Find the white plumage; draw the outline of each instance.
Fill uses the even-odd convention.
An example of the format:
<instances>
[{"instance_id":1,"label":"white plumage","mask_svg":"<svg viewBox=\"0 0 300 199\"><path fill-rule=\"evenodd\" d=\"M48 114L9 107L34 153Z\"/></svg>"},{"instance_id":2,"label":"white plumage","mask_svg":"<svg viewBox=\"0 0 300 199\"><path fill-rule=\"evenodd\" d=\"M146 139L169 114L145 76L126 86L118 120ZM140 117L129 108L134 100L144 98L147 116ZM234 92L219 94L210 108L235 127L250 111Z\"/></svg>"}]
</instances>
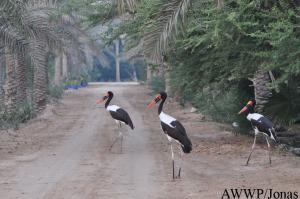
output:
<instances>
[{"instance_id":1,"label":"white plumage","mask_svg":"<svg viewBox=\"0 0 300 199\"><path fill-rule=\"evenodd\" d=\"M107 106L106 110L109 111L114 111L114 112L118 110L119 108L120 110L120 107L116 105L110 105L108 106Z\"/></svg>"},{"instance_id":2,"label":"white plumage","mask_svg":"<svg viewBox=\"0 0 300 199\"><path fill-rule=\"evenodd\" d=\"M253 120L257 120L256 121L263 117L263 115L256 113L249 113L247 116L247 118L249 121Z\"/></svg>"},{"instance_id":3,"label":"white plumage","mask_svg":"<svg viewBox=\"0 0 300 199\"><path fill-rule=\"evenodd\" d=\"M173 128L176 128L170 124L174 121L176 121L176 119L168 115L163 112L162 111L159 115L160 120L164 123Z\"/></svg>"}]
</instances>

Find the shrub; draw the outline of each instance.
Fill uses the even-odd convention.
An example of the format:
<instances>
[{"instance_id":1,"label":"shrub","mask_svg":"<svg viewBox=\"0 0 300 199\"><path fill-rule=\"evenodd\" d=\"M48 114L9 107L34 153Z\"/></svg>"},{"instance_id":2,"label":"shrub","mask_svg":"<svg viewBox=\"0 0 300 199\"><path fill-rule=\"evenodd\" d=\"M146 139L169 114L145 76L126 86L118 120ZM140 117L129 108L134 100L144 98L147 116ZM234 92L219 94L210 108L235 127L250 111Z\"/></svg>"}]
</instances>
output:
<instances>
[{"instance_id":1,"label":"shrub","mask_svg":"<svg viewBox=\"0 0 300 199\"><path fill-rule=\"evenodd\" d=\"M29 120L33 117L33 108L31 104L29 103L23 103L25 104L18 105L15 110L14 112L8 113L2 108L0 108L0 127L1 129L14 128L18 128L21 122L22 123L23 123Z\"/></svg>"},{"instance_id":2,"label":"shrub","mask_svg":"<svg viewBox=\"0 0 300 199\"><path fill-rule=\"evenodd\" d=\"M199 109L202 113L210 116L214 120L219 122L230 123L237 122L239 125L239 132L249 132L245 130L250 126L248 122L245 117L237 114L240 109L244 106L243 102L245 102L251 97L238 86L233 86L229 88L229 89L217 92L212 88L208 87L202 90L202 92L197 92L193 100L194 103Z\"/></svg>"},{"instance_id":3,"label":"shrub","mask_svg":"<svg viewBox=\"0 0 300 199\"><path fill-rule=\"evenodd\" d=\"M50 85L49 88L49 95L54 98L56 99L60 99L62 97L64 90L62 86Z\"/></svg>"},{"instance_id":4,"label":"shrub","mask_svg":"<svg viewBox=\"0 0 300 199\"><path fill-rule=\"evenodd\" d=\"M159 76L154 76L152 79L151 83L150 84L153 91L156 92L164 91L165 89L165 82L163 78Z\"/></svg>"}]
</instances>

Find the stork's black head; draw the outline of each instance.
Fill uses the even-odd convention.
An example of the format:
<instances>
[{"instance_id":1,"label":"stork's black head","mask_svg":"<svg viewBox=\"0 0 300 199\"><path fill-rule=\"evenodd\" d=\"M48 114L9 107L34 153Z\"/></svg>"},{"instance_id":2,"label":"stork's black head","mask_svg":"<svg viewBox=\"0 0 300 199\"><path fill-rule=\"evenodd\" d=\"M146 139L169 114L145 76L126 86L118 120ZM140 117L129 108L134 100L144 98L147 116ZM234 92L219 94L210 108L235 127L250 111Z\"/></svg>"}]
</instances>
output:
<instances>
[{"instance_id":1,"label":"stork's black head","mask_svg":"<svg viewBox=\"0 0 300 199\"><path fill-rule=\"evenodd\" d=\"M159 93L161 99L166 99L167 97L167 93L163 91Z\"/></svg>"},{"instance_id":2,"label":"stork's black head","mask_svg":"<svg viewBox=\"0 0 300 199\"><path fill-rule=\"evenodd\" d=\"M238 114L249 112L250 113L254 113L254 109L256 104L256 100L254 99L250 99L252 100L248 101L247 105L240 110Z\"/></svg>"},{"instance_id":3,"label":"stork's black head","mask_svg":"<svg viewBox=\"0 0 300 199\"><path fill-rule=\"evenodd\" d=\"M95 103L99 104L104 102L104 101L108 99L112 99L113 97L113 93L110 91L109 91L106 93L107 94L103 96L101 100L97 100L97 102Z\"/></svg>"},{"instance_id":4,"label":"stork's black head","mask_svg":"<svg viewBox=\"0 0 300 199\"><path fill-rule=\"evenodd\" d=\"M102 100L104 101L109 98L111 98L109 99L113 98L113 92L109 91L108 91L106 95L102 97L104 98Z\"/></svg>"},{"instance_id":5,"label":"stork's black head","mask_svg":"<svg viewBox=\"0 0 300 199\"><path fill-rule=\"evenodd\" d=\"M114 95L112 91L108 91L107 93L108 97L112 98Z\"/></svg>"},{"instance_id":6,"label":"stork's black head","mask_svg":"<svg viewBox=\"0 0 300 199\"><path fill-rule=\"evenodd\" d=\"M163 91L159 93L150 103L149 105L148 103L147 109L150 109L151 108L157 103L161 100L165 100L167 97L167 93Z\"/></svg>"}]
</instances>

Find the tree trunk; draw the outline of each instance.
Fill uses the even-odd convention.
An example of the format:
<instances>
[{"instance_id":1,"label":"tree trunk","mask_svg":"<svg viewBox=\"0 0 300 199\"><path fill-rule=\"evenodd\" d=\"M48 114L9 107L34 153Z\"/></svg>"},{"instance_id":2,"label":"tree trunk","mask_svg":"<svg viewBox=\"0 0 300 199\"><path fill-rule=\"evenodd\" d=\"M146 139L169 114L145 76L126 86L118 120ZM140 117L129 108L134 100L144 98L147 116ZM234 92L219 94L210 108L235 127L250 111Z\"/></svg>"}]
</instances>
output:
<instances>
[{"instance_id":1,"label":"tree trunk","mask_svg":"<svg viewBox=\"0 0 300 199\"><path fill-rule=\"evenodd\" d=\"M54 84L58 86L61 85L62 81L62 60L61 51L59 50L56 51L55 64L55 69L54 80Z\"/></svg>"},{"instance_id":2,"label":"tree trunk","mask_svg":"<svg viewBox=\"0 0 300 199\"><path fill-rule=\"evenodd\" d=\"M68 75L68 61L67 56L65 52L63 52L62 55L62 70L63 78L66 79Z\"/></svg>"},{"instance_id":3,"label":"tree trunk","mask_svg":"<svg viewBox=\"0 0 300 199\"><path fill-rule=\"evenodd\" d=\"M6 80L4 88L5 94L4 101L5 108L8 114L9 113L13 112L16 108L16 102L17 100L16 96L17 92L15 81L15 74L14 57L11 51L8 47L5 47L5 51L6 69Z\"/></svg>"},{"instance_id":4,"label":"tree trunk","mask_svg":"<svg viewBox=\"0 0 300 199\"><path fill-rule=\"evenodd\" d=\"M253 82L255 95L256 105L256 111L259 112L263 112L264 110L265 105L269 102L269 100L272 95L272 93L268 86L268 85L270 82L270 77L268 73L264 71L260 70L258 70L254 75Z\"/></svg>"},{"instance_id":5,"label":"tree trunk","mask_svg":"<svg viewBox=\"0 0 300 199\"><path fill-rule=\"evenodd\" d=\"M119 52L120 42L118 38L115 44L115 52L116 50L115 54L116 70L116 82L120 82L120 61Z\"/></svg>"},{"instance_id":6,"label":"tree trunk","mask_svg":"<svg viewBox=\"0 0 300 199\"><path fill-rule=\"evenodd\" d=\"M170 81L170 65L169 67L168 63L165 62L164 65L164 71L165 87L165 92L170 96L172 96Z\"/></svg>"},{"instance_id":7,"label":"tree trunk","mask_svg":"<svg viewBox=\"0 0 300 199\"><path fill-rule=\"evenodd\" d=\"M5 58L4 54L5 56L4 51L2 55L1 53L3 52L0 52L0 108L4 106L4 93L5 93L3 88L5 79Z\"/></svg>"},{"instance_id":8,"label":"tree trunk","mask_svg":"<svg viewBox=\"0 0 300 199\"><path fill-rule=\"evenodd\" d=\"M224 0L217 0L217 8L220 9L224 6Z\"/></svg>"},{"instance_id":9,"label":"tree trunk","mask_svg":"<svg viewBox=\"0 0 300 199\"><path fill-rule=\"evenodd\" d=\"M38 113L45 109L47 101L47 92L48 88L47 73L47 57L46 46L44 42L42 41L36 41L31 44L31 49L33 57L34 70L33 91L33 105L35 113Z\"/></svg>"},{"instance_id":10,"label":"tree trunk","mask_svg":"<svg viewBox=\"0 0 300 199\"><path fill-rule=\"evenodd\" d=\"M151 71L151 67L148 63L147 66L147 85L150 85L152 81L153 73L152 69Z\"/></svg>"},{"instance_id":11,"label":"tree trunk","mask_svg":"<svg viewBox=\"0 0 300 199\"><path fill-rule=\"evenodd\" d=\"M23 53L17 53L16 60L16 71L17 89L17 104L24 104L27 100L27 85L26 68L25 57Z\"/></svg>"}]
</instances>

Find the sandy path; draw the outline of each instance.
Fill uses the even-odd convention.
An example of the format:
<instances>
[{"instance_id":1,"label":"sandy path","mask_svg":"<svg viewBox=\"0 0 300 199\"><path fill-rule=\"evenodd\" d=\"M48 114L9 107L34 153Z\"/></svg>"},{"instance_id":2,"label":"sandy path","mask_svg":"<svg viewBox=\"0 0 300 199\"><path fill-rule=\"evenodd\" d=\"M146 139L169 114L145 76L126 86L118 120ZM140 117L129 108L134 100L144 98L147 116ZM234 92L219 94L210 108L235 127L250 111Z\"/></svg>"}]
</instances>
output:
<instances>
[{"instance_id":1,"label":"sandy path","mask_svg":"<svg viewBox=\"0 0 300 199\"><path fill-rule=\"evenodd\" d=\"M267 165L266 152L262 147L258 147L253 156L253 160L248 168L243 165L252 141L246 137L235 137L214 123L198 121L197 114L188 114L173 104L168 104L168 112L180 119L186 127L194 145L193 153L184 157L182 179L171 181L171 166L169 148L166 139L161 133L156 113L156 109L145 113L145 105L153 98L147 94L148 90L141 86L102 85L67 93L61 104L47 112L39 118L26 125L16 132L12 131L8 136L2 132L0 155L0 198L72 198L135 199L202 198L220 198L225 188L272 188L279 191L300 191L300 159L287 154L274 153L272 168ZM110 153L108 148L113 139L118 133L114 122L104 108L94 106L95 101L107 90L111 90L116 94L113 103L120 105L128 111L132 118L136 127L134 131L123 129L125 136L121 154L118 142Z\"/></svg>"}]
</instances>

